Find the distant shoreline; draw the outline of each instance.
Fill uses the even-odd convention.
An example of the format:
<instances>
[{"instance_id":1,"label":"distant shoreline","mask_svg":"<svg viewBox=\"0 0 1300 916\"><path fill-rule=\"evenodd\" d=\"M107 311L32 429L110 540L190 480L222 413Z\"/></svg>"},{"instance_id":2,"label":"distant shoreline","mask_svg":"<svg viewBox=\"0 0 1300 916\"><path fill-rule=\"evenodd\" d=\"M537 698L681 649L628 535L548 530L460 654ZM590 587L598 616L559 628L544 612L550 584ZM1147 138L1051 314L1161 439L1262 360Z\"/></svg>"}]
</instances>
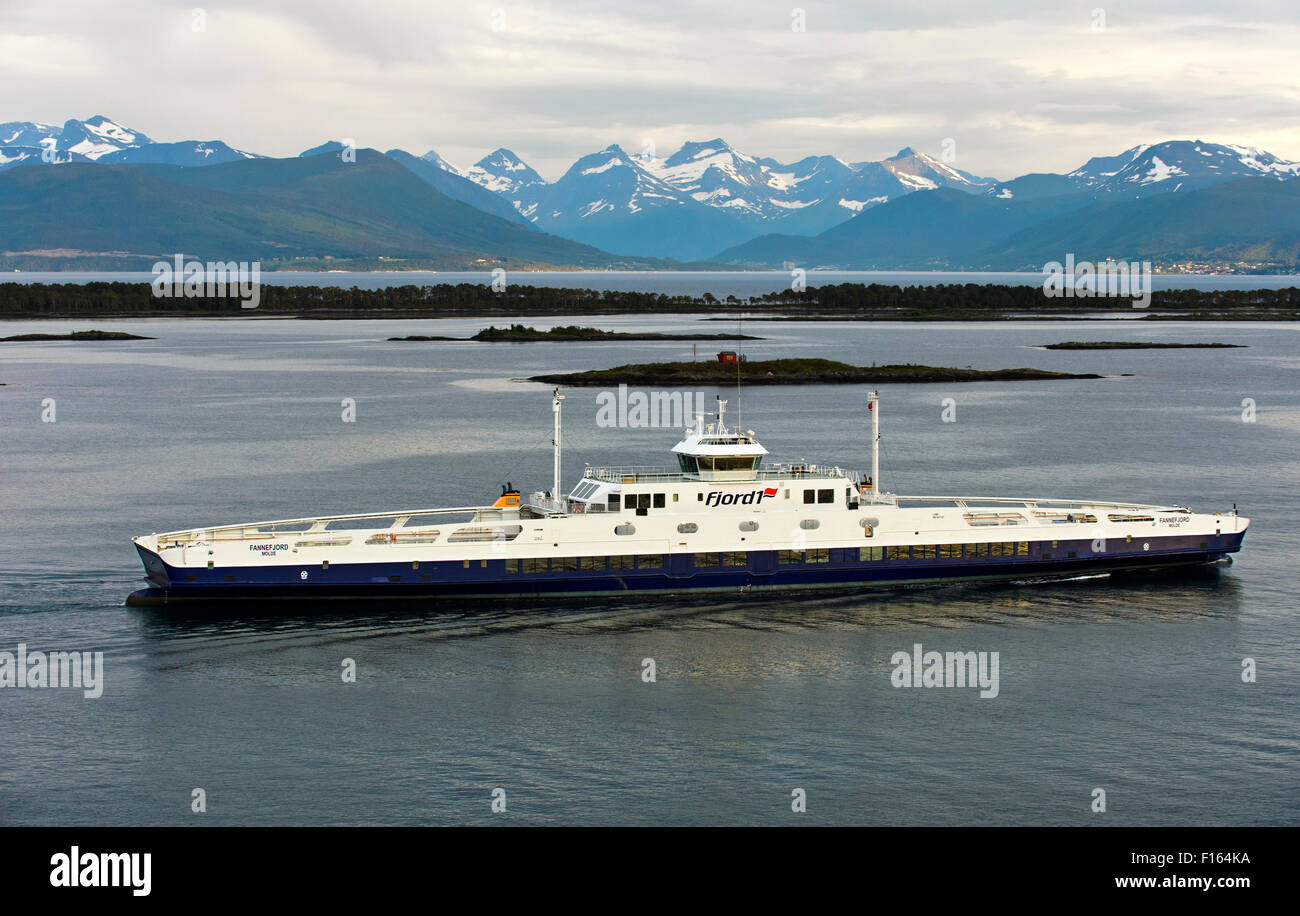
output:
<instances>
[{"instance_id":1,"label":"distant shoreline","mask_svg":"<svg viewBox=\"0 0 1300 916\"><path fill-rule=\"evenodd\" d=\"M258 319L267 317L327 320L477 318L619 315L658 317L665 315L709 315L705 320L800 321L976 321L1095 320L1269 321L1300 321L1300 288L1263 289L1167 290L1152 292L1150 305L1136 318L1131 299L1092 297L1069 300L1045 297L1040 286L964 283L902 286L882 284L842 283L802 289L783 289L742 297L556 287L512 285L496 289L482 283L393 286L375 289L353 287L261 284L257 309L245 309L236 297L155 298L150 283L113 281L82 283L0 283L0 320L185 317Z\"/></svg>"}]
</instances>

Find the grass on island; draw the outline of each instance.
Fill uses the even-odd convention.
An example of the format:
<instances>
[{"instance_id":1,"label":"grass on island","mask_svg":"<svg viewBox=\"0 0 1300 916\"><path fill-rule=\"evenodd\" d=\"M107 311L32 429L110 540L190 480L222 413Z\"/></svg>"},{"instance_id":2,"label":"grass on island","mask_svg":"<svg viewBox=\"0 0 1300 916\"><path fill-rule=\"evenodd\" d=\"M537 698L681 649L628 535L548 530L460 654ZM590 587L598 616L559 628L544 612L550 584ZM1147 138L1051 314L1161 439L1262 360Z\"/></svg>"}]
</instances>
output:
<instances>
[{"instance_id":1,"label":"grass on island","mask_svg":"<svg viewBox=\"0 0 1300 916\"><path fill-rule=\"evenodd\" d=\"M911 383L1080 379L1099 379L1102 375L1065 373L1028 368L981 370L917 365L857 366L831 360L787 358L757 361L753 360L725 363L712 360L623 365L609 369L535 376L530 381L579 387L625 384L655 385L700 384L731 385L739 379L747 385L818 384L850 384L884 382Z\"/></svg>"},{"instance_id":2,"label":"grass on island","mask_svg":"<svg viewBox=\"0 0 1300 916\"><path fill-rule=\"evenodd\" d=\"M113 331L89 330L85 331L76 331L66 334L51 334L37 333L17 335L0 338L0 342L64 341L93 341L116 340L146 340L154 338Z\"/></svg>"},{"instance_id":3,"label":"grass on island","mask_svg":"<svg viewBox=\"0 0 1300 916\"><path fill-rule=\"evenodd\" d=\"M1184 349L1227 348L1245 348L1245 345L1239 345L1215 342L1199 343L1112 341L1069 341L1041 346L1045 349L1056 350L1102 350L1125 349Z\"/></svg>"},{"instance_id":4,"label":"grass on island","mask_svg":"<svg viewBox=\"0 0 1300 916\"><path fill-rule=\"evenodd\" d=\"M760 340L764 338L741 335L718 333L671 334L654 332L618 332L589 327L573 326L554 327L544 331L520 324L514 324L507 328L487 327L470 338L457 338L433 336L412 336L388 338L392 341L425 341L470 340L482 342L585 341L621 340L630 341L675 341L688 340L703 341Z\"/></svg>"}]
</instances>

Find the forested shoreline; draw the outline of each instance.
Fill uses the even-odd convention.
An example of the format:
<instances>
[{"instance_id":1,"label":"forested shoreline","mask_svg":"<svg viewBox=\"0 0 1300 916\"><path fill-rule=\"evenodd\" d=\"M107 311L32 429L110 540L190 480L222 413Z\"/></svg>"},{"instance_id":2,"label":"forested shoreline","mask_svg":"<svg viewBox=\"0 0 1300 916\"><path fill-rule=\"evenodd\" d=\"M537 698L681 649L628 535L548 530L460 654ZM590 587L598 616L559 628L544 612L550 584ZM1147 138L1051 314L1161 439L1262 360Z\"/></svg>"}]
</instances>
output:
<instances>
[{"instance_id":1,"label":"forested shoreline","mask_svg":"<svg viewBox=\"0 0 1300 916\"><path fill-rule=\"evenodd\" d=\"M257 317L269 315L315 318L416 317L430 318L484 316L715 313L719 317L743 313L757 318L824 318L870 320L971 320L1135 311L1129 298L1047 298L1040 286L1009 286L993 284L949 284L918 286L849 283L773 292L749 298L675 295L661 293L511 285L497 291L487 284L469 283L360 289L356 287L261 285L258 309L245 309L238 298L156 298L148 282L94 282L82 284L0 283L0 318L167 317ZM1153 292L1146 314L1178 313L1180 317L1250 320L1294 320L1300 316L1300 288L1237 290L1174 290Z\"/></svg>"}]
</instances>

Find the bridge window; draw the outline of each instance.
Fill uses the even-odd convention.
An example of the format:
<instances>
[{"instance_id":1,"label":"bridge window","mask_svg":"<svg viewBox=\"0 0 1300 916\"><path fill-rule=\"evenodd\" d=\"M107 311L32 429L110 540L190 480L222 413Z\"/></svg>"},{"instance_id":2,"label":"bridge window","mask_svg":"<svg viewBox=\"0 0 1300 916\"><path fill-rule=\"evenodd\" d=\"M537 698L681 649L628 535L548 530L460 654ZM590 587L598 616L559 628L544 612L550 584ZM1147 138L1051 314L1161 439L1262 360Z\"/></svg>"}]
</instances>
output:
<instances>
[{"instance_id":1,"label":"bridge window","mask_svg":"<svg viewBox=\"0 0 1300 916\"><path fill-rule=\"evenodd\" d=\"M809 489L805 489L803 492L803 502L806 504L813 504L815 501L815 490Z\"/></svg>"},{"instance_id":2,"label":"bridge window","mask_svg":"<svg viewBox=\"0 0 1300 916\"><path fill-rule=\"evenodd\" d=\"M817 489L817 502L820 504L826 504L833 503L834 499L834 489Z\"/></svg>"},{"instance_id":3,"label":"bridge window","mask_svg":"<svg viewBox=\"0 0 1300 916\"><path fill-rule=\"evenodd\" d=\"M755 469L761 458L754 456L697 456L699 471L717 471L721 472L734 471L749 471Z\"/></svg>"},{"instance_id":4,"label":"bridge window","mask_svg":"<svg viewBox=\"0 0 1300 916\"><path fill-rule=\"evenodd\" d=\"M620 497L619 493L615 492L608 495L607 502L609 511L618 511L620 507Z\"/></svg>"},{"instance_id":5,"label":"bridge window","mask_svg":"<svg viewBox=\"0 0 1300 916\"><path fill-rule=\"evenodd\" d=\"M653 496L653 508L665 508L666 504L665 495L664 493L655 493Z\"/></svg>"}]
</instances>

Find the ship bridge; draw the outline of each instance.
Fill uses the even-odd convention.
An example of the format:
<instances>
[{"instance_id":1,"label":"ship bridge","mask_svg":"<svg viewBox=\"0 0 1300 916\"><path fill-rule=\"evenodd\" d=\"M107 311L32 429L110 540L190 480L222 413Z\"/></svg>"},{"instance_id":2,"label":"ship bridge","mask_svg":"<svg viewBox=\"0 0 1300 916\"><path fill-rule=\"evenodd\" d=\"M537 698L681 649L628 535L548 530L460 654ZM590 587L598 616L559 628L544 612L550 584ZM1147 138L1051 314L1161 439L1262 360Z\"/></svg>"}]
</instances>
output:
<instances>
[{"instance_id":1,"label":"ship bridge","mask_svg":"<svg viewBox=\"0 0 1300 916\"><path fill-rule=\"evenodd\" d=\"M697 415L697 424L695 430L688 430L685 438L671 449L678 457L681 472L685 478L704 481L721 481L752 480L757 478L762 460L768 451L755 439L753 431L728 431L723 420L727 401L719 399L718 424L704 425L704 414Z\"/></svg>"}]
</instances>

